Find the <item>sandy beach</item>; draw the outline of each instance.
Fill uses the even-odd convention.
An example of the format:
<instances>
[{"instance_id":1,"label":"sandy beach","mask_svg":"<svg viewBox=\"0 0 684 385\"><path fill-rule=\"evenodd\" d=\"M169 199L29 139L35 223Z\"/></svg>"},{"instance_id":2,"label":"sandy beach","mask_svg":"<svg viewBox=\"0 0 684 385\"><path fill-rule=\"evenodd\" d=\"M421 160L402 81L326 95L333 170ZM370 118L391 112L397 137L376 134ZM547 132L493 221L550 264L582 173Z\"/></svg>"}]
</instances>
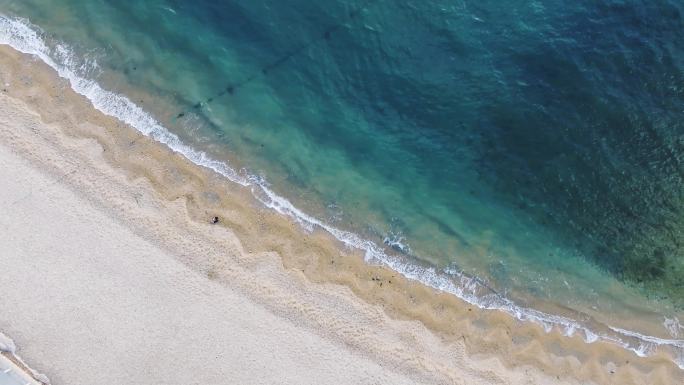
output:
<instances>
[{"instance_id":1,"label":"sandy beach","mask_svg":"<svg viewBox=\"0 0 684 385\"><path fill-rule=\"evenodd\" d=\"M29 165L3 146L0 155L7 183L0 199L13 207L3 217L3 278L1 306L4 310L2 325L25 350L21 352L32 362L46 362L45 370L55 384L134 383L196 384L217 383L367 383L412 383L408 376L381 365L270 312L236 292L194 272L66 188Z\"/></svg>"},{"instance_id":2,"label":"sandy beach","mask_svg":"<svg viewBox=\"0 0 684 385\"><path fill-rule=\"evenodd\" d=\"M455 298L405 279L386 268L367 265L358 253L343 248L323 232L306 233L295 223L259 205L245 189L195 165L115 119L98 112L42 62L2 46L0 56L0 170L2 210L0 240L0 330L15 341L18 355L33 369L46 375L52 384L320 384L682 384L684 373L665 355L642 357L605 342L587 344L578 336L568 337L495 311L481 311ZM221 219L215 226L209 222L215 215Z\"/></svg>"}]
</instances>

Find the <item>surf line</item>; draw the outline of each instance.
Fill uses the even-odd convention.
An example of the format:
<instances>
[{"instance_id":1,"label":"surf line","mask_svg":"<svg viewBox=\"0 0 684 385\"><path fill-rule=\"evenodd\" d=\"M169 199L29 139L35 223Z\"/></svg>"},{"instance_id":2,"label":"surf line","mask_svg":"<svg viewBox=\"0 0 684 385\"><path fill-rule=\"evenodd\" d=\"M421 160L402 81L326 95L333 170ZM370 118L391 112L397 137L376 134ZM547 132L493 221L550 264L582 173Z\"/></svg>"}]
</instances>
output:
<instances>
[{"instance_id":1,"label":"surf line","mask_svg":"<svg viewBox=\"0 0 684 385\"><path fill-rule=\"evenodd\" d=\"M232 83L228 83L222 90L211 96L194 104L191 108L180 112L175 116L174 120L182 118L192 111L198 111L207 105L226 95L233 95L241 88L261 77L266 76L272 71L287 63L290 59L300 54L312 46L324 41L330 40L335 32L340 29L348 22L356 19L362 16L362 12L379 0L366 0L362 5L358 6L347 13L343 20L330 26L314 38L280 56L273 61L265 65L257 72L238 82Z\"/></svg>"}]
</instances>

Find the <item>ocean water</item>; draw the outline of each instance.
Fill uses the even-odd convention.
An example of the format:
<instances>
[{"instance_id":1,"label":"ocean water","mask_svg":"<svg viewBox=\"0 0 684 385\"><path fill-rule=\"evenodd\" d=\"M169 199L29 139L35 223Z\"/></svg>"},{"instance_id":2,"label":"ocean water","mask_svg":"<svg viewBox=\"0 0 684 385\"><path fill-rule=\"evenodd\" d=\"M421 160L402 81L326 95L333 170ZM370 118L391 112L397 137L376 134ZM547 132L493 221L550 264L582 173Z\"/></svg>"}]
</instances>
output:
<instances>
[{"instance_id":1,"label":"ocean water","mask_svg":"<svg viewBox=\"0 0 684 385\"><path fill-rule=\"evenodd\" d=\"M684 73L683 4L676 1L424 1L374 0L366 1L241 0L209 1L0 0L0 40L26 52L39 53L101 110L121 118L201 164L214 168L239 183L257 186L257 195L265 204L297 219L305 228L322 227L350 245L366 249L369 262L388 264L401 272L487 308L500 308L518 317L583 334L586 340L609 339L643 355L667 347L684 362L684 226Z\"/></svg>"}]
</instances>

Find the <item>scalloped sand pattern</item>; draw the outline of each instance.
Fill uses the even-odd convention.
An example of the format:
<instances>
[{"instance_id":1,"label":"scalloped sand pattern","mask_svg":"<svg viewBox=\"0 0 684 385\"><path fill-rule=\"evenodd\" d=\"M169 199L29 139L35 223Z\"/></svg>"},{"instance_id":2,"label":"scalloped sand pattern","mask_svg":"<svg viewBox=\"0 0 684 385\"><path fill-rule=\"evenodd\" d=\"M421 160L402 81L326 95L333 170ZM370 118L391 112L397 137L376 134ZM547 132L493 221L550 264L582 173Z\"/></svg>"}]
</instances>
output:
<instances>
[{"instance_id":1,"label":"scalloped sand pattern","mask_svg":"<svg viewBox=\"0 0 684 385\"><path fill-rule=\"evenodd\" d=\"M405 278L389 268L368 265L361 253L345 248L327 232L317 230L307 235L296 222L262 206L247 188L230 182L213 171L202 168L117 120L94 109L88 100L72 91L67 82L42 62L3 46L0 57L0 81L6 85L2 102L13 106L5 111L27 109L39 115L43 124L27 123L29 114L6 116L2 119L27 119L26 130L13 132L3 123L0 133L2 141L113 215L139 234L166 249L184 264L213 280L240 291L273 312L318 331L321 335L362 352L377 362L401 366L409 373L433 383L515 383L680 384L684 374L667 355L659 352L643 358L603 340L588 344L578 335L568 337L558 330L545 331L541 325L520 321L504 312L481 310L457 298ZM220 216L221 226L207 226L208 217Z\"/></svg>"}]
</instances>

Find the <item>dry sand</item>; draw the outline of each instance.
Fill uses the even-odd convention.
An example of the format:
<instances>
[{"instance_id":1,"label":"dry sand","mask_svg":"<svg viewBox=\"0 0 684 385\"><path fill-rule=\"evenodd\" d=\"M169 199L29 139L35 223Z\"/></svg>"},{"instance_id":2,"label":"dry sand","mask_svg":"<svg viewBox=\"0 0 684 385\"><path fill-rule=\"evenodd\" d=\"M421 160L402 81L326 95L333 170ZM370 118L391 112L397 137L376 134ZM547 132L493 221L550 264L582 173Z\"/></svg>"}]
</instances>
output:
<instances>
[{"instance_id":1,"label":"dry sand","mask_svg":"<svg viewBox=\"0 0 684 385\"><path fill-rule=\"evenodd\" d=\"M513 319L503 313L479 311L458 300L397 276L387 269L367 265L353 251L343 250L324 233L305 234L296 224L257 205L246 190L231 185L210 171L201 169L114 119L99 114L42 63L4 47L0 51L0 81L8 86L0 95L0 267L0 330L13 337L24 360L56 384L172 384L291 383L398 384L403 383L452 384L682 384L683 373L664 356L641 358L607 343L585 344L579 337L568 338ZM223 219L217 227L206 220L215 214Z\"/></svg>"},{"instance_id":2,"label":"dry sand","mask_svg":"<svg viewBox=\"0 0 684 385\"><path fill-rule=\"evenodd\" d=\"M171 384L272 383L295 384L316 383L411 384L410 379L365 357L270 312L231 289L199 275L71 191L54 179L38 171L0 144L0 177L3 182L0 199L5 209L0 222L0 242L3 246L0 306L3 310L0 327L12 335L26 357L48 374L54 384Z\"/></svg>"}]
</instances>

